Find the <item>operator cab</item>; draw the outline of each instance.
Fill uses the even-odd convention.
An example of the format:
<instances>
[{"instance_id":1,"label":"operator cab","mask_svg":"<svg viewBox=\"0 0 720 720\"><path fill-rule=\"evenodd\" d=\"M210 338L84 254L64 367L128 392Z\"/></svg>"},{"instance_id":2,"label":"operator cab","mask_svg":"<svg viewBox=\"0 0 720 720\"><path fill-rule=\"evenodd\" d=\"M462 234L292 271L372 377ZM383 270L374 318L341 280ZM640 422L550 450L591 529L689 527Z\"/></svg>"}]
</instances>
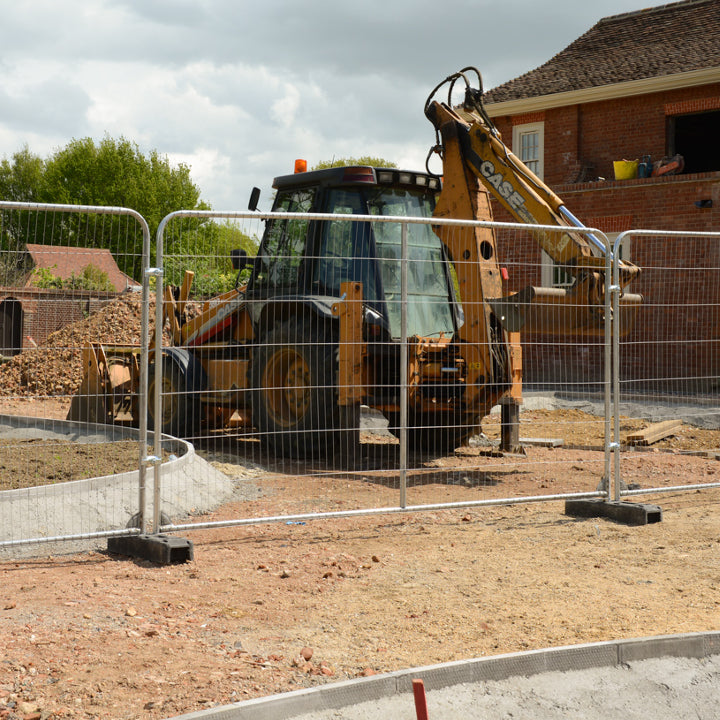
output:
<instances>
[{"instance_id":1,"label":"operator cab","mask_svg":"<svg viewBox=\"0 0 720 720\"><path fill-rule=\"evenodd\" d=\"M288 217L268 220L247 291L249 301L282 297L287 300L303 298L320 306L330 306L341 294L341 283L348 281L362 282L366 324L375 330L375 334L394 339L400 338L401 304L401 243L402 223L398 221L383 222L381 218L431 218L441 186L440 179L429 174L363 166L324 169L277 177L272 184L276 192L272 211L286 213L309 213L374 217L378 220L347 221L336 218L326 220ZM451 271L444 247L430 225L408 223L408 277L407 335L452 337L460 321L460 310L455 298Z\"/></svg>"}]
</instances>

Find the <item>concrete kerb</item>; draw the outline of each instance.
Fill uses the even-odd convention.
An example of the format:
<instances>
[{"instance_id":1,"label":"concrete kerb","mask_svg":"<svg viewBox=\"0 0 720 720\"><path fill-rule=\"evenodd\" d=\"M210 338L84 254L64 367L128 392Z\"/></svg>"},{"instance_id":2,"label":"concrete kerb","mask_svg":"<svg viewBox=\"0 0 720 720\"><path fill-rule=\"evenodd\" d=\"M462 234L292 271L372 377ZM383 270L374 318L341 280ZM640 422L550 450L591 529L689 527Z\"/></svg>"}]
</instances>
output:
<instances>
[{"instance_id":1,"label":"concrete kerb","mask_svg":"<svg viewBox=\"0 0 720 720\"><path fill-rule=\"evenodd\" d=\"M14 557L49 552L46 539L125 529L139 510L139 471L135 471L55 484L0 492L0 543L13 543L0 546L0 558L10 551ZM164 437L163 447L172 457L162 465L162 512L169 517L185 517L190 512L201 512L209 510L232 498L235 491L235 483L196 455L193 445L181 439ZM92 443L139 439L137 429L119 426L93 425L68 421L8 415L0 415L0 439L53 439ZM152 472L148 472L147 513L153 513ZM72 552L89 544L79 545L73 540L63 551ZM150 432L148 442L153 443L153 436ZM17 540L33 541L26 545Z\"/></svg>"},{"instance_id":2,"label":"concrete kerb","mask_svg":"<svg viewBox=\"0 0 720 720\"><path fill-rule=\"evenodd\" d=\"M720 655L720 631L612 641L547 649L460 661L399 671L371 677L339 682L262 698L253 699L207 710L176 716L174 720L287 720L302 716L317 716L364 703L388 700L405 695L410 712L413 706L412 679L422 679L428 691L451 689L456 686L530 677L550 672L567 673L615 668L634 662L664 658L702 659Z\"/></svg>"}]
</instances>

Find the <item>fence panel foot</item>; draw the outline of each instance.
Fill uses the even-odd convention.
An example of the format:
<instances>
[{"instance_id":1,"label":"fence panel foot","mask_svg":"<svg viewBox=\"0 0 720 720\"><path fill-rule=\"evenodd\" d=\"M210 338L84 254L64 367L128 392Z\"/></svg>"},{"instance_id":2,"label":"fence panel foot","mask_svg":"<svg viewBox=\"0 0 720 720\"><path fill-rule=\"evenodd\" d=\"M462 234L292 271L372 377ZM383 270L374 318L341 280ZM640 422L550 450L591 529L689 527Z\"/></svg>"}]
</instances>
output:
<instances>
[{"instance_id":1,"label":"fence panel foot","mask_svg":"<svg viewBox=\"0 0 720 720\"><path fill-rule=\"evenodd\" d=\"M192 561L194 557L193 542L185 538L163 535L152 535L142 534L138 535L113 537L108 539L107 548L109 553L123 555L146 560L160 565L177 564Z\"/></svg>"},{"instance_id":2,"label":"fence panel foot","mask_svg":"<svg viewBox=\"0 0 720 720\"><path fill-rule=\"evenodd\" d=\"M565 501L565 514L569 516L590 518L595 517L605 517L627 525L644 525L662 522L662 509L656 505L629 502L625 501L609 502L601 500L570 499Z\"/></svg>"}]
</instances>

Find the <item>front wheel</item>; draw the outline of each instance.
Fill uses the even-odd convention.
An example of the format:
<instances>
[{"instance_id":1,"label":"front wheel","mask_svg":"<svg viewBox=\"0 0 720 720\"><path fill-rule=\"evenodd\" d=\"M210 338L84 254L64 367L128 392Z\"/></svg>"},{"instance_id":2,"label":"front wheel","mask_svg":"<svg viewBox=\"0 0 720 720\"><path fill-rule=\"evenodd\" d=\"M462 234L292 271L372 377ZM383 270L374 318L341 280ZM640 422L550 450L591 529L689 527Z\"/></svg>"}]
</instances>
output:
<instances>
[{"instance_id":1,"label":"front wheel","mask_svg":"<svg viewBox=\"0 0 720 720\"><path fill-rule=\"evenodd\" d=\"M253 396L253 420L263 443L275 454L290 457L326 456L331 454L338 433L343 427L336 391L337 363L337 346L328 327L314 321L300 317L295 317L271 329L262 339L254 354L252 372Z\"/></svg>"},{"instance_id":2,"label":"front wheel","mask_svg":"<svg viewBox=\"0 0 720 720\"><path fill-rule=\"evenodd\" d=\"M186 439L192 437L199 429L199 401L196 395L189 386L187 372L175 363L169 360L164 360L162 370L161 393L162 402L161 431L165 434ZM148 388L148 424L150 430L154 430L155 416L154 410L155 384L155 368L152 364L149 369Z\"/></svg>"}]
</instances>

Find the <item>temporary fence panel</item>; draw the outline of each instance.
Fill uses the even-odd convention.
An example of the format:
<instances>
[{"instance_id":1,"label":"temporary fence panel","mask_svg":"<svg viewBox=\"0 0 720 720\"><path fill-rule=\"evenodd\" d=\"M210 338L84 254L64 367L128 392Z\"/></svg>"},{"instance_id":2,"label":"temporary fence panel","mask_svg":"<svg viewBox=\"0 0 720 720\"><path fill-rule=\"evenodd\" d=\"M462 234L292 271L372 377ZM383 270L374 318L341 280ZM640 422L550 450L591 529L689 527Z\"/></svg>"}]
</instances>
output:
<instances>
[{"instance_id":1,"label":"temporary fence panel","mask_svg":"<svg viewBox=\"0 0 720 720\"><path fill-rule=\"evenodd\" d=\"M556 228L498 224L494 227L498 238L501 271L506 280L506 296L516 294L523 301L511 304L509 311L524 307L519 317L511 320L520 333L522 393L518 444L524 456L522 463L511 454L485 461L485 469L493 469L504 488L532 484L541 495L553 492L561 496L596 490L611 491L610 391L611 385L610 324L606 322L611 274L611 246L604 234L594 229L577 229L570 235ZM505 398L482 423L486 434L498 437L502 432ZM630 317L639 298L630 293L622 305L623 316ZM523 305L530 297L531 306Z\"/></svg>"},{"instance_id":2,"label":"temporary fence panel","mask_svg":"<svg viewBox=\"0 0 720 720\"><path fill-rule=\"evenodd\" d=\"M508 300L503 298L528 286L538 286L542 263L517 250L557 233L557 228L434 220L397 214L357 215L349 208L341 214L269 213L177 212L163 219L158 233L157 266L164 279L164 310L173 344L164 348L163 364L150 367L151 412L156 429L192 440L197 466L197 491L221 507L211 516L187 518L167 510L163 477L156 505L163 531L282 520L299 523L311 517L469 506L570 497L600 497L608 492L609 362L610 333L606 327L609 275L603 260L596 263L593 296L586 282L577 298L563 286L546 293L530 291ZM578 366L561 368L559 375L530 380L527 406L507 401L524 352L532 357L563 343ZM542 447L580 420L577 412L554 414L551 404L557 391L594 392L599 414L581 415L594 436L580 447ZM521 435L538 441L500 451L503 429L519 409ZM250 253L239 273L232 265L232 251L240 246ZM520 317L531 313L537 332L526 340ZM584 374L589 364L598 369L590 382ZM302 196L293 209L303 210Z\"/></svg>"},{"instance_id":3,"label":"temporary fence panel","mask_svg":"<svg viewBox=\"0 0 720 720\"><path fill-rule=\"evenodd\" d=\"M720 233L642 230L621 233L615 243L615 257L624 256L641 268L635 286L644 298L632 331L625 335L614 333L614 443L624 450L615 457L616 495L641 495L673 490L718 487L717 458L720 453L720 408L718 393L720 385ZM681 453L684 462L667 462L669 452L674 459Z\"/></svg>"},{"instance_id":4,"label":"temporary fence panel","mask_svg":"<svg viewBox=\"0 0 720 720\"><path fill-rule=\"evenodd\" d=\"M3 396L0 423L3 471L0 480L0 554L24 552L20 546L139 532L133 525L142 525L145 473L142 459L148 454L136 428L104 424L104 410L80 383L88 368L85 350L90 343L131 345L147 347L147 290L142 292L143 271L148 265L150 234L146 221L133 210L122 208L0 202L0 337L1 341L0 392ZM73 402L83 405L83 420L67 420Z\"/></svg>"}]
</instances>

